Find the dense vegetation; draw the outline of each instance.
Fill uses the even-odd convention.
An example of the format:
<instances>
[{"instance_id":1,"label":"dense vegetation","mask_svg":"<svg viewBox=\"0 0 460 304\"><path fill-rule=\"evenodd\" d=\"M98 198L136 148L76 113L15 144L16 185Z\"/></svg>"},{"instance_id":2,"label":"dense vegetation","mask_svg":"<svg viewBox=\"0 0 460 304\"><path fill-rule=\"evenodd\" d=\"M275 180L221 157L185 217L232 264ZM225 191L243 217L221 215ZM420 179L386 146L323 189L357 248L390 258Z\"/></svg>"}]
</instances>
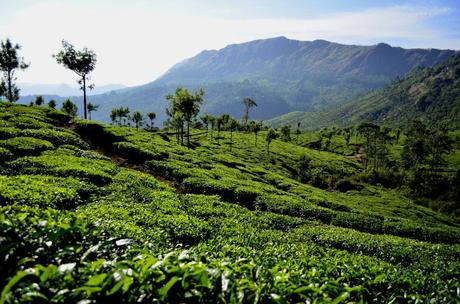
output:
<instances>
[{"instance_id":1,"label":"dense vegetation","mask_svg":"<svg viewBox=\"0 0 460 304\"><path fill-rule=\"evenodd\" d=\"M125 118L116 119L112 125L77 119L47 106L27 106L0 103L0 243L1 303L42 302L60 303L167 302L171 303L262 302L284 303L289 302L421 302L452 303L458 300L460 260L460 226L453 218L417 204L397 189L391 189L363 180L353 189L334 189L337 182L362 173L366 164L344 155L366 144L364 135L358 136L354 146L343 145L344 135L332 136L327 147L310 145L321 134L293 134L285 129L280 134L272 129L255 132L228 131L230 118L222 129L190 130L190 146L183 145L174 130L184 117L178 113L189 110L195 115L194 109L181 108L177 102L190 99L179 91L181 98L171 98L170 122L171 131L154 129L152 121L143 129L116 125ZM447 158L448 166L458 166L458 140ZM389 153L396 153L400 146L394 145ZM248 122L248 128L257 124Z\"/></svg>"},{"instance_id":2,"label":"dense vegetation","mask_svg":"<svg viewBox=\"0 0 460 304\"><path fill-rule=\"evenodd\" d=\"M365 121L383 124L390 126L401 126L416 118L422 119L429 124L435 123L452 129L458 129L460 125L460 55L455 55L444 63L431 67L417 69L404 78L397 78L383 88L373 91L343 105L318 112L294 112L272 119L269 123L274 126L295 125L300 122L304 129L315 129L334 125L339 126L358 124Z\"/></svg>"}]
</instances>

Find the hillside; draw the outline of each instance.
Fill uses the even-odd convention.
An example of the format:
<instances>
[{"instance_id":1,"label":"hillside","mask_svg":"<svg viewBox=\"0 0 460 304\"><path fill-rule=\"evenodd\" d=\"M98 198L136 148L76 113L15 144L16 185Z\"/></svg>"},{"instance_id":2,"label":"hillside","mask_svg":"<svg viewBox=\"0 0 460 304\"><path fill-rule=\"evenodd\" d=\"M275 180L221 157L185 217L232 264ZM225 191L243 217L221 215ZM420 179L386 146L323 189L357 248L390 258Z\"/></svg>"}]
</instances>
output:
<instances>
[{"instance_id":1,"label":"hillside","mask_svg":"<svg viewBox=\"0 0 460 304\"><path fill-rule=\"evenodd\" d=\"M69 116L49 108L0 103L0 241L1 303L32 302L75 303L79 302L206 303L381 302L455 302L460 288L460 226L452 218L419 205L394 190L362 183L361 188L342 192L302 183L294 178L299 159L303 154L311 159L311 169L319 183L349 176L363 170L362 164L341 155L302 147L291 142L273 141L268 155L261 139L256 143L253 133L221 132L220 137L201 131L194 131L194 147L187 148L176 143L174 134L121 127L80 120L72 121Z\"/></svg>"},{"instance_id":2,"label":"hillside","mask_svg":"<svg viewBox=\"0 0 460 304\"><path fill-rule=\"evenodd\" d=\"M107 122L110 110L115 107L125 106L145 112L156 111L159 123L165 119L165 95L174 91L177 86L185 86L190 89L204 88L206 94L202 112L214 114L228 113L239 118L242 114L241 100L249 96L261 105L253 110L253 117L257 119L267 119L293 111L314 111L342 103L357 95L382 86L395 77L404 75L418 66L430 66L444 61L453 55L456 51L429 49L405 49L398 47L393 47L383 43L371 46L344 45L323 40L307 41L289 40L285 36L230 45L220 50L204 51L195 56L175 65L164 75L158 79L145 85L91 97L91 101L100 104L99 112L94 113L95 119Z\"/></svg>"},{"instance_id":3,"label":"hillside","mask_svg":"<svg viewBox=\"0 0 460 304\"><path fill-rule=\"evenodd\" d=\"M419 118L428 122L453 128L460 128L460 55L455 55L447 61L434 67L417 69L405 77L394 80L383 88L375 90L351 101L339 107L332 107L326 110L314 113L310 112L293 112L273 119L267 122L273 126L290 125L296 125L299 121L305 129L318 129L322 127L335 125L339 126L355 124L365 121L381 123L391 126L400 126L415 118Z\"/></svg>"}]
</instances>

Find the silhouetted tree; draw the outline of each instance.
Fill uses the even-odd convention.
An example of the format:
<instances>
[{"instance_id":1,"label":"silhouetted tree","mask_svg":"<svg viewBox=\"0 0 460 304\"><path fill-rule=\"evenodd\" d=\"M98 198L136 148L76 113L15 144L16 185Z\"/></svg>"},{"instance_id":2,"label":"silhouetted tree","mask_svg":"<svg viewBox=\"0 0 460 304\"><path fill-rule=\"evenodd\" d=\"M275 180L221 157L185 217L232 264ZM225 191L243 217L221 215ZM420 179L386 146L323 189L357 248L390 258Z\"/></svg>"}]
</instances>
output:
<instances>
[{"instance_id":1,"label":"silhouetted tree","mask_svg":"<svg viewBox=\"0 0 460 304\"><path fill-rule=\"evenodd\" d=\"M142 126L144 121L144 117L141 112L137 111L136 111L132 113L131 119L134 123L137 129L141 126Z\"/></svg>"},{"instance_id":2,"label":"silhouetted tree","mask_svg":"<svg viewBox=\"0 0 460 304\"><path fill-rule=\"evenodd\" d=\"M267 147L267 153L269 156L270 152L270 145L274 139L275 140L278 136L278 135L274 129L272 128L270 128L267 133L265 138Z\"/></svg>"},{"instance_id":3,"label":"silhouetted tree","mask_svg":"<svg viewBox=\"0 0 460 304\"><path fill-rule=\"evenodd\" d=\"M19 99L19 95L20 89L13 83L17 79L15 76L15 72L18 70L24 70L30 66L25 63L22 57L18 56L18 51L22 48L17 44L13 44L8 38L4 41L1 41L0 46L0 70L3 75L2 79L0 83L0 98L3 94L9 102L14 102Z\"/></svg>"},{"instance_id":4,"label":"silhouetted tree","mask_svg":"<svg viewBox=\"0 0 460 304\"><path fill-rule=\"evenodd\" d=\"M428 156L429 152L429 142L427 134L429 134L429 131L426 125L420 120L414 120L410 122L410 123L406 131L406 140L404 144L401 156L402 157L403 165L406 169L412 168L417 169L418 166L424 164Z\"/></svg>"},{"instance_id":5,"label":"silhouetted tree","mask_svg":"<svg viewBox=\"0 0 460 304\"><path fill-rule=\"evenodd\" d=\"M40 96L36 96L34 103L35 105L40 106L44 104L44 100L42 96L38 95Z\"/></svg>"},{"instance_id":6,"label":"silhouetted tree","mask_svg":"<svg viewBox=\"0 0 460 304\"><path fill-rule=\"evenodd\" d=\"M378 135L380 131L380 127L377 125L371 123L365 122L366 123L362 123L357 127L357 131L365 137L364 154L365 152L365 167L367 168L369 161L369 159L373 157L373 156L376 151L375 149L376 145L375 145Z\"/></svg>"},{"instance_id":7,"label":"silhouetted tree","mask_svg":"<svg viewBox=\"0 0 460 304\"><path fill-rule=\"evenodd\" d=\"M290 126L286 125L282 127L281 128L281 136L282 140L287 142L291 140L291 135L290 137L291 130Z\"/></svg>"},{"instance_id":8,"label":"silhouetted tree","mask_svg":"<svg viewBox=\"0 0 460 304\"><path fill-rule=\"evenodd\" d=\"M56 61L60 64L76 73L80 78L77 82L80 84L83 91L84 119L87 119L87 100L86 91L87 87L91 90L95 86L92 84L87 86L87 81L89 81L89 74L95 69L96 61L97 61L95 52L86 48L82 50L76 50L74 46L63 39L62 43L63 49L57 54L52 56L58 60Z\"/></svg>"},{"instance_id":9,"label":"silhouetted tree","mask_svg":"<svg viewBox=\"0 0 460 304\"><path fill-rule=\"evenodd\" d=\"M154 129L153 128L154 123L153 122L156 117L156 113L154 112L150 112L148 113L147 114L148 119L149 117L150 123L150 129Z\"/></svg>"},{"instance_id":10,"label":"silhouetted tree","mask_svg":"<svg viewBox=\"0 0 460 304\"><path fill-rule=\"evenodd\" d=\"M165 97L170 102L170 106L167 110L167 113L171 118L173 120L180 123L178 124L181 137L181 144L183 144L183 127L185 122L187 125L187 146L190 146L190 127L192 123L199 111L200 106L203 100L204 91L201 89L194 93L190 93L187 89L178 87L174 95L171 94Z\"/></svg>"},{"instance_id":11,"label":"silhouetted tree","mask_svg":"<svg viewBox=\"0 0 460 304\"><path fill-rule=\"evenodd\" d=\"M109 116L111 120L112 123L115 124L118 116L118 111L117 109L113 109L112 108L111 113Z\"/></svg>"},{"instance_id":12,"label":"silhouetted tree","mask_svg":"<svg viewBox=\"0 0 460 304\"><path fill-rule=\"evenodd\" d=\"M87 105L87 109L89 117L89 120L91 120L91 113L98 110L99 106L100 105L92 104L90 101Z\"/></svg>"},{"instance_id":13,"label":"silhouetted tree","mask_svg":"<svg viewBox=\"0 0 460 304\"><path fill-rule=\"evenodd\" d=\"M57 105L55 100L53 99L51 99L48 103L48 107L53 108L51 109L55 109L56 105Z\"/></svg>"},{"instance_id":14,"label":"silhouetted tree","mask_svg":"<svg viewBox=\"0 0 460 304\"><path fill-rule=\"evenodd\" d=\"M68 114L73 117L77 116L78 108L70 99L68 99L64 101L62 105L61 110L62 111Z\"/></svg>"},{"instance_id":15,"label":"silhouetted tree","mask_svg":"<svg viewBox=\"0 0 460 304\"><path fill-rule=\"evenodd\" d=\"M230 118L227 123L227 127L230 132L231 146L232 148L233 142L233 133L238 127L239 126L238 121L233 118Z\"/></svg>"},{"instance_id":16,"label":"silhouetted tree","mask_svg":"<svg viewBox=\"0 0 460 304\"><path fill-rule=\"evenodd\" d=\"M247 128L247 126L249 119L249 112L252 107L256 107L257 105L257 103L253 100L252 99L247 97L248 98L244 98L243 103L245 107L242 119L242 123L244 128Z\"/></svg>"},{"instance_id":17,"label":"silhouetted tree","mask_svg":"<svg viewBox=\"0 0 460 304\"><path fill-rule=\"evenodd\" d=\"M258 121L251 121L249 124L249 130L254 133L255 137L255 146L257 146L258 132L260 132L262 128L262 122Z\"/></svg>"}]
</instances>

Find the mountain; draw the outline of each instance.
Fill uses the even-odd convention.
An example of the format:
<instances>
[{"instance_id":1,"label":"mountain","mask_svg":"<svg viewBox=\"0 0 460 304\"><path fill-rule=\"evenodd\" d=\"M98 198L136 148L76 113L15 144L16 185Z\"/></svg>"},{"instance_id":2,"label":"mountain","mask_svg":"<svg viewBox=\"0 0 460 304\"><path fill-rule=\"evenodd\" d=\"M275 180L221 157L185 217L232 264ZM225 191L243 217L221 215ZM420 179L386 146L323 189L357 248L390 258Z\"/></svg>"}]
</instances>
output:
<instances>
[{"instance_id":1,"label":"mountain","mask_svg":"<svg viewBox=\"0 0 460 304\"><path fill-rule=\"evenodd\" d=\"M64 97L67 96L77 96L82 94L80 89L78 85L73 85L63 83L59 84L38 84L22 83L17 84L21 90L21 95L27 96L28 95L56 95ZM97 86L92 90L88 90L88 95L92 95L103 94L112 91L126 88L126 86L119 84L109 84L107 85Z\"/></svg>"},{"instance_id":2,"label":"mountain","mask_svg":"<svg viewBox=\"0 0 460 304\"><path fill-rule=\"evenodd\" d=\"M242 101L246 96L253 99L260 105L251 111L251 117L257 119L268 119L294 111L317 111L332 105L338 105L358 95L382 86L395 77L405 75L416 67L433 65L444 61L457 52L450 50L422 49L405 49L382 43L371 46L345 45L322 40L308 41L291 40L284 37L272 38L231 45L219 50L206 50L175 65L159 79L145 85L93 96L89 100L100 105L99 111L93 114L95 119L107 121L111 109L115 107L126 106L133 110L157 112L157 123L165 119L166 95L173 92L177 86L184 86L193 90L202 87L205 91L205 102L202 108L202 113L220 114L226 112L237 117L242 115Z\"/></svg>"},{"instance_id":3,"label":"mountain","mask_svg":"<svg viewBox=\"0 0 460 304\"><path fill-rule=\"evenodd\" d=\"M397 78L383 88L372 91L341 106L314 113L310 112L293 112L273 119L267 122L274 126L280 126L285 124L294 125L300 122L304 129L313 129L333 125L339 125L355 124L365 121L381 123L393 126L401 125L414 118L419 118L431 123L435 123L454 128L460 127L460 55L455 55L444 63L431 67L417 69L404 78Z\"/></svg>"}]
</instances>

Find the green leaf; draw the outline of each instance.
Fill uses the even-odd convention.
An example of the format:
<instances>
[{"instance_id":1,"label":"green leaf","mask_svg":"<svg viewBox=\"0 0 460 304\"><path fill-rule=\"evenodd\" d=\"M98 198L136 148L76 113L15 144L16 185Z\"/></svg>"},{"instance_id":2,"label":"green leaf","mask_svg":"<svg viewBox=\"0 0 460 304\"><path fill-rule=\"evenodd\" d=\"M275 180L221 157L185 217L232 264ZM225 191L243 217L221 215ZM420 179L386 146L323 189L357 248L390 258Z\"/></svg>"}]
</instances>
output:
<instances>
[{"instance_id":1,"label":"green leaf","mask_svg":"<svg viewBox=\"0 0 460 304\"><path fill-rule=\"evenodd\" d=\"M178 280L179 282L179 278L175 276L170 279L168 283L161 288L160 288L158 292L161 297L161 299L165 299L166 298L169 291L174 285Z\"/></svg>"}]
</instances>

